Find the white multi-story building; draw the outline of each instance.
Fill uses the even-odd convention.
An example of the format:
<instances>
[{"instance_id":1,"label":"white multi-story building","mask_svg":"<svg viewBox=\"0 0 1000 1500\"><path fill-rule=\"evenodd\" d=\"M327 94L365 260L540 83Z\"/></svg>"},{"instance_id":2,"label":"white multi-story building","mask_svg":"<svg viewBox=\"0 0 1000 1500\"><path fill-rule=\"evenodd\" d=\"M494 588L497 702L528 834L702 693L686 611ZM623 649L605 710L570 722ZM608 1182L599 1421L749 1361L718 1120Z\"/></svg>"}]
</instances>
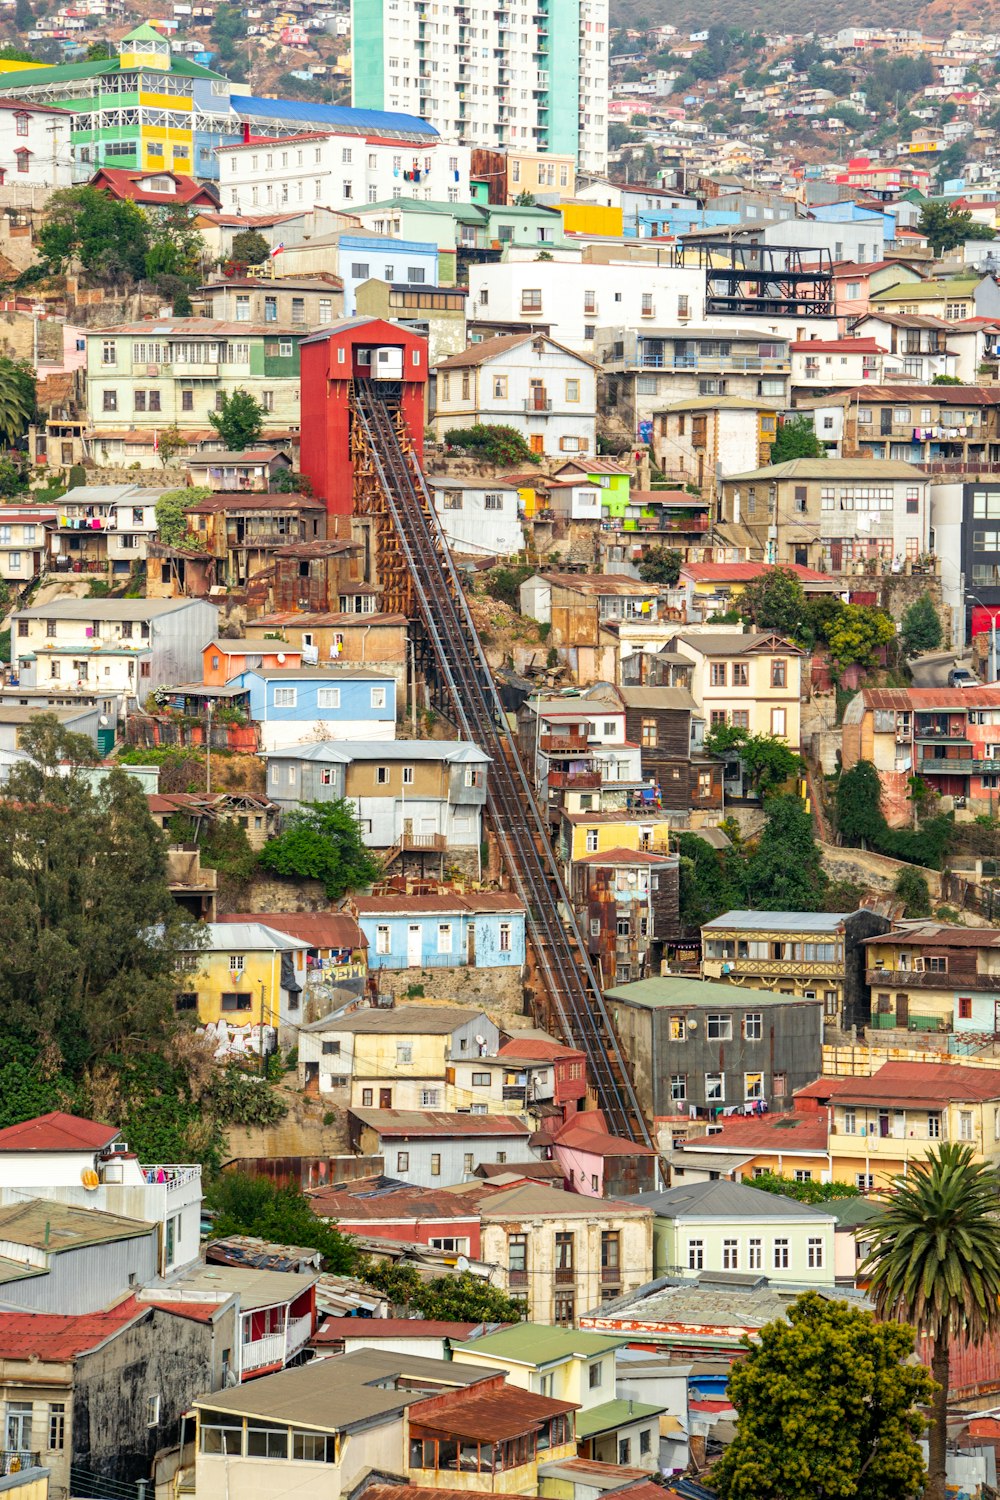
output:
<instances>
[{"instance_id":1,"label":"white multi-story building","mask_svg":"<svg viewBox=\"0 0 1000 1500\"><path fill-rule=\"evenodd\" d=\"M642 263L604 264L524 261L470 266L467 319L506 326L543 327L556 339L574 349L591 354L597 328L634 328L704 323L705 271L696 267L658 266Z\"/></svg>"},{"instance_id":2,"label":"white multi-story building","mask_svg":"<svg viewBox=\"0 0 1000 1500\"><path fill-rule=\"evenodd\" d=\"M263 207L305 211L320 207L353 213L368 204L402 197L469 204L470 148L428 136L418 141L324 131L307 131L297 135L264 137L217 148L223 209L246 214Z\"/></svg>"},{"instance_id":3,"label":"white multi-story building","mask_svg":"<svg viewBox=\"0 0 1000 1500\"><path fill-rule=\"evenodd\" d=\"M10 98L0 99L0 186L20 184L32 187L62 188L70 186L73 180L70 135L72 116L67 110Z\"/></svg>"},{"instance_id":4,"label":"white multi-story building","mask_svg":"<svg viewBox=\"0 0 1000 1500\"><path fill-rule=\"evenodd\" d=\"M355 107L399 111L427 119L445 136L482 149L514 150L528 148L575 156L580 169L604 172L607 162L608 87L608 0L500 0L500 8L476 6L457 0L352 0L352 88Z\"/></svg>"},{"instance_id":5,"label":"white multi-story building","mask_svg":"<svg viewBox=\"0 0 1000 1500\"><path fill-rule=\"evenodd\" d=\"M524 334L486 340L440 362L436 368L435 430L440 439L449 430L495 421L516 429L536 456L596 452L596 370L592 362L543 335Z\"/></svg>"}]
</instances>

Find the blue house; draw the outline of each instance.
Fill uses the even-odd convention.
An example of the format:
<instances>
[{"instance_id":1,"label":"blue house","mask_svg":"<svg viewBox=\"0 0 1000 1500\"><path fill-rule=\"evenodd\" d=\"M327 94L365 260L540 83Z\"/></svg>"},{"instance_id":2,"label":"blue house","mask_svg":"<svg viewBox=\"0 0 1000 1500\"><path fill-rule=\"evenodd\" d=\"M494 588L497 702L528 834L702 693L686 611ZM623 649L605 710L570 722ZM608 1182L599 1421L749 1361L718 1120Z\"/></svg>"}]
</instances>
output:
<instances>
[{"instance_id":1,"label":"blue house","mask_svg":"<svg viewBox=\"0 0 1000 1500\"><path fill-rule=\"evenodd\" d=\"M396 707L396 683L393 675L370 668L346 666L340 667L247 670L235 676L227 686L248 691L250 717L260 725L262 750L268 751L309 740L393 740L395 731Z\"/></svg>"},{"instance_id":2,"label":"blue house","mask_svg":"<svg viewBox=\"0 0 1000 1500\"><path fill-rule=\"evenodd\" d=\"M525 909L519 898L508 893L476 892L465 895L445 891L433 896L386 895L354 898L350 905L368 942L368 969L433 969L461 967L519 969L525 962Z\"/></svg>"},{"instance_id":3,"label":"blue house","mask_svg":"<svg viewBox=\"0 0 1000 1500\"><path fill-rule=\"evenodd\" d=\"M343 280L344 316L349 317L356 313L356 291L358 286L372 278L380 278L393 283L432 287L438 286L438 248L434 243L401 239L387 240L385 236L341 235L339 241L337 272Z\"/></svg>"}]
</instances>

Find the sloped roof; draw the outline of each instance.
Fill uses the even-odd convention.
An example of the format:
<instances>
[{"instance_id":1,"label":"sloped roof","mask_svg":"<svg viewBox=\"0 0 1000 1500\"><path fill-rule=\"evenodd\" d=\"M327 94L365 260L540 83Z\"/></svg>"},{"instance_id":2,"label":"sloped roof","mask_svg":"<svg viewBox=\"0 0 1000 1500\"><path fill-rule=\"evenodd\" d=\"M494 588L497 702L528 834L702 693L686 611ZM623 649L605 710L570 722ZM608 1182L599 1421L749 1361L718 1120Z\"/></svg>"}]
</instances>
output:
<instances>
[{"instance_id":1,"label":"sloped roof","mask_svg":"<svg viewBox=\"0 0 1000 1500\"><path fill-rule=\"evenodd\" d=\"M482 1011L474 1007L415 1005L406 1004L398 1006L361 1009L340 1017L329 1017L311 1024L305 1029L344 1032L358 1034L409 1035L449 1035L459 1027L482 1015Z\"/></svg>"},{"instance_id":2,"label":"sloped roof","mask_svg":"<svg viewBox=\"0 0 1000 1500\"><path fill-rule=\"evenodd\" d=\"M483 1137L526 1137L531 1133L526 1123L516 1116L496 1114L477 1115L431 1111L355 1108L348 1112L365 1125L376 1131L381 1138L400 1139Z\"/></svg>"},{"instance_id":3,"label":"sloped roof","mask_svg":"<svg viewBox=\"0 0 1000 1500\"><path fill-rule=\"evenodd\" d=\"M150 1223L87 1207L39 1199L28 1199L0 1209L0 1239L16 1244L44 1250L50 1255L116 1240L139 1238L151 1234L154 1226Z\"/></svg>"},{"instance_id":4,"label":"sloped roof","mask_svg":"<svg viewBox=\"0 0 1000 1500\"><path fill-rule=\"evenodd\" d=\"M217 192L191 177L164 169L132 170L102 166L90 180L89 186L99 189L106 185L115 197L154 205L197 204L216 206L218 202ZM172 193L147 187L143 184L148 178L165 176L173 179L177 189Z\"/></svg>"},{"instance_id":5,"label":"sloped roof","mask_svg":"<svg viewBox=\"0 0 1000 1500\"><path fill-rule=\"evenodd\" d=\"M0 1359L36 1359L43 1363L65 1362L95 1347L142 1314L146 1307L138 1303L133 1296L113 1308L92 1314L63 1316L42 1313L0 1312Z\"/></svg>"},{"instance_id":6,"label":"sloped roof","mask_svg":"<svg viewBox=\"0 0 1000 1500\"><path fill-rule=\"evenodd\" d=\"M571 1358L588 1358L615 1350L627 1343L626 1337L527 1322L523 1322L488 1333L457 1346L464 1352L510 1359L518 1363L541 1366Z\"/></svg>"},{"instance_id":7,"label":"sloped roof","mask_svg":"<svg viewBox=\"0 0 1000 1500\"><path fill-rule=\"evenodd\" d=\"M731 563L683 563L679 574L696 582L748 582L773 572L780 565L747 561ZM781 568L792 573L803 583L821 583L830 587L833 580L827 575L799 564L780 564Z\"/></svg>"},{"instance_id":8,"label":"sloped roof","mask_svg":"<svg viewBox=\"0 0 1000 1500\"><path fill-rule=\"evenodd\" d=\"M681 1219L687 1217L704 1218L760 1220L809 1220L817 1223L830 1222L833 1216L828 1212L782 1194L766 1192L744 1184L720 1179L707 1182L684 1184L661 1191L636 1194L628 1200L651 1208L660 1218Z\"/></svg>"},{"instance_id":9,"label":"sloped roof","mask_svg":"<svg viewBox=\"0 0 1000 1500\"><path fill-rule=\"evenodd\" d=\"M278 932L316 948L362 948L367 946L367 939L353 917L346 911L288 914L284 913L234 914L219 915L218 921L222 923L261 923L270 930Z\"/></svg>"},{"instance_id":10,"label":"sloped roof","mask_svg":"<svg viewBox=\"0 0 1000 1500\"><path fill-rule=\"evenodd\" d=\"M684 1153L740 1151L745 1152L826 1152L828 1140L828 1122L825 1112L818 1110L796 1110L749 1116L724 1116L717 1121L712 1135L688 1136L684 1144Z\"/></svg>"},{"instance_id":11,"label":"sloped roof","mask_svg":"<svg viewBox=\"0 0 1000 1500\"><path fill-rule=\"evenodd\" d=\"M905 1103L939 1108L946 1101L991 1101L1000 1098L1000 1069L990 1068L966 1067L959 1063L920 1063L888 1062L868 1078L822 1078L796 1092L796 1098L824 1100L835 1096L842 1103L876 1106Z\"/></svg>"},{"instance_id":12,"label":"sloped roof","mask_svg":"<svg viewBox=\"0 0 1000 1500\"><path fill-rule=\"evenodd\" d=\"M118 1128L60 1111L54 1111L0 1130L0 1152L22 1152L26 1151L49 1152L78 1152L91 1154L108 1146L120 1133Z\"/></svg>"},{"instance_id":13,"label":"sloped roof","mask_svg":"<svg viewBox=\"0 0 1000 1500\"><path fill-rule=\"evenodd\" d=\"M612 1201L598 1200L540 1184L527 1183L496 1192L492 1190L478 1199L482 1221L542 1218L576 1218L590 1220L637 1215L649 1212L638 1205L618 1200ZM474 1119L489 1118L462 1116Z\"/></svg>"},{"instance_id":14,"label":"sloped roof","mask_svg":"<svg viewBox=\"0 0 1000 1500\"><path fill-rule=\"evenodd\" d=\"M590 365L594 362L577 351L571 349L536 329L522 334L500 335L485 339L439 362L434 368L438 371L480 365L540 338L547 344L581 363Z\"/></svg>"}]
</instances>

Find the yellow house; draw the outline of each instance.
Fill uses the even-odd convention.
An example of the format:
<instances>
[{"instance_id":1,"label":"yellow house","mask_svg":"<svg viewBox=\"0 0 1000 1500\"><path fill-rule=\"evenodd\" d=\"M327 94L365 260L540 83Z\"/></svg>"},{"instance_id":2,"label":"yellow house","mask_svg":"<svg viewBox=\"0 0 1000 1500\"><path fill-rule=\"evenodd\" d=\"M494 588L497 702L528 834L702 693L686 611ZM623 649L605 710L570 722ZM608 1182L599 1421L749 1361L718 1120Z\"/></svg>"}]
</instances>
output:
<instances>
[{"instance_id":1,"label":"yellow house","mask_svg":"<svg viewBox=\"0 0 1000 1500\"><path fill-rule=\"evenodd\" d=\"M617 812L562 812L560 833L560 856L570 864L592 854L606 854L614 850L639 851L664 854L669 853L670 820L665 813Z\"/></svg>"},{"instance_id":2,"label":"yellow house","mask_svg":"<svg viewBox=\"0 0 1000 1500\"><path fill-rule=\"evenodd\" d=\"M784 741L794 752L800 749L801 664L804 653L790 642L771 632L709 629L677 635L670 646L692 661L691 693L711 728L722 723L745 729L751 734L769 735Z\"/></svg>"},{"instance_id":3,"label":"yellow house","mask_svg":"<svg viewBox=\"0 0 1000 1500\"><path fill-rule=\"evenodd\" d=\"M995 1166L1000 1160L1000 1070L929 1061L925 1062L888 1062L870 1077L822 1078L796 1093L796 1106L826 1111L829 1121L829 1147L833 1180L853 1183L864 1191L879 1190L944 1140L970 1145L978 1159Z\"/></svg>"},{"instance_id":4,"label":"yellow house","mask_svg":"<svg viewBox=\"0 0 1000 1500\"><path fill-rule=\"evenodd\" d=\"M286 1047L297 1041L298 1027L303 1018L309 943L268 927L256 920L204 924L197 929L204 934L204 945L191 953L186 988L177 998L177 1011L192 1016L219 1045L216 1055L221 1057L233 1052L260 1052L262 1039L268 1043L264 1050L273 1050L275 1042Z\"/></svg>"}]
</instances>

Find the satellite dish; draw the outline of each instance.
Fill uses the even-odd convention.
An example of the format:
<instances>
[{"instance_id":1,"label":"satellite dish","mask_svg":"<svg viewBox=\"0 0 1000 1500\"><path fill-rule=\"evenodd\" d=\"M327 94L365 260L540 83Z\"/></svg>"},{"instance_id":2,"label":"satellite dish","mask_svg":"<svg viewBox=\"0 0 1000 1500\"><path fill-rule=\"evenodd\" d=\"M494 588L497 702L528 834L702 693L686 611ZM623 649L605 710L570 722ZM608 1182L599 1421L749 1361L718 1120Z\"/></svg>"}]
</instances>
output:
<instances>
[{"instance_id":1,"label":"satellite dish","mask_svg":"<svg viewBox=\"0 0 1000 1500\"><path fill-rule=\"evenodd\" d=\"M82 1171L81 1176L81 1180L84 1188L90 1191L95 1190L99 1185L99 1177L97 1172L93 1168L89 1168Z\"/></svg>"},{"instance_id":2,"label":"satellite dish","mask_svg":"<svg viewBox=\"0 0 1000 1500\"><path fill-rule=\"evenodd\" d=\"M108 716L103 714L99 716L99 725L102 727L106 727L109 722Z\"/></svg>"},{"instance_id":3,"label":"satellite dish","mask_svg":"<svg viewBox=\"0 0 1000 1500\"><path fill-rule=\"evenodd\" d=\"M279 664L284 664L286 657L284 652L278 652L276 658Z\"/></svg>"},{"instance_id":4,"label":"satellite dish","mask_svg":"<svg viewBox=\"0 0 1000 1500\"><path fill-rule=\"evenodd\" d=\"M688 1028L689 1032L696 1032L698 1028L698 1021L691 1019L688 1023Z\"/></svg>"},{"instance_id":5,"label":"satellite dish","mask_svg":"<svg viewBox=\"0 0 1000 1500\"><path fill-rule=\"evenodd\" d=\"M475 1038L475 1042L479 1045L485 1045L486 1041L485 1037L480 1034L476 1034Z\"/></svg>"},{"instance_id":6,"label":"satellite dish","mask_svg":"<svg viewBox=\"0 0 1000 1500\"><path fill-rule=\"evenodd\" d=\"M455 1268L460 1272L464 1272L468 1270L470 1264L467 1256L463 1254L458 1256L455 1262Z\"/></svg>"}]
</instances>

